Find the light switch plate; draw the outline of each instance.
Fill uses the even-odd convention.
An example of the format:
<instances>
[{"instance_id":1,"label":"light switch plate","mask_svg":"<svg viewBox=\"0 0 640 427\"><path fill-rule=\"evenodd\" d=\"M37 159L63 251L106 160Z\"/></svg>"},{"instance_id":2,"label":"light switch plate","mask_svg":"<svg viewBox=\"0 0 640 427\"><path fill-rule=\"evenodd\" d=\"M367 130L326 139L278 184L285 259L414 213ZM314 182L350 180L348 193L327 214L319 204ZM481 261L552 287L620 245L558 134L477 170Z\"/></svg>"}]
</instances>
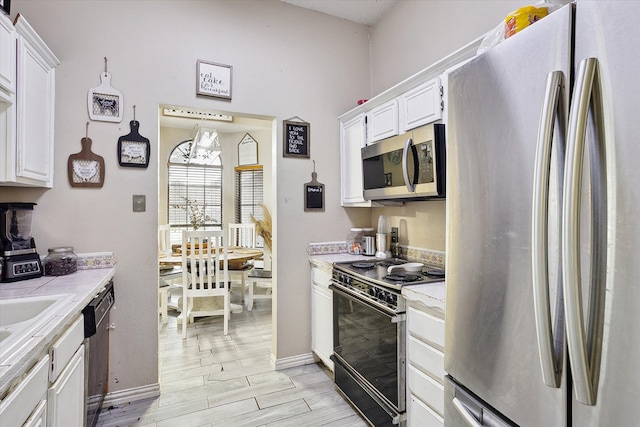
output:
<instances>
[{"instance_id":1,"label":"light switch plate","mask_svg":"<svg viewBox=\"0 0 640 427\"><path fill-rule=\"evenodd\" d=\"M144 195L133 195L133 212L145 212L146 210L146 196Z\"/></svg>"}]
</instances>

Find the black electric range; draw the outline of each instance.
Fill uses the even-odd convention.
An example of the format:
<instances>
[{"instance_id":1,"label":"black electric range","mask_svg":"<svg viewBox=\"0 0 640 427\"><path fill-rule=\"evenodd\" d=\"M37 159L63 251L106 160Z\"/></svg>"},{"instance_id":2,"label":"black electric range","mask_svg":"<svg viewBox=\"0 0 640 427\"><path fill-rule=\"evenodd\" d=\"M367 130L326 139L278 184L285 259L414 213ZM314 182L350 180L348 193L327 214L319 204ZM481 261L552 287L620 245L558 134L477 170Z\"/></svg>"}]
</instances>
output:
<instances>
[{"instance_id":1,"label":"black electric range","mask_svg":"<svg viewBox=\"0 0 640 427\"><path fill-rule=\"evenodd\" d=\"M373 259L370 261L355 261L334 263L334 273L352 275L361 280L371 281L377 285L397 290L401 290L401 286L443 281L445 276L444 270L437 266L429 265L425 265L421 272L414 272L406 271L400 268L394 270L390 274L387 267L404 264L410 262L406 260L397 258L382 259Z\"/></svg>"}]
</instances>

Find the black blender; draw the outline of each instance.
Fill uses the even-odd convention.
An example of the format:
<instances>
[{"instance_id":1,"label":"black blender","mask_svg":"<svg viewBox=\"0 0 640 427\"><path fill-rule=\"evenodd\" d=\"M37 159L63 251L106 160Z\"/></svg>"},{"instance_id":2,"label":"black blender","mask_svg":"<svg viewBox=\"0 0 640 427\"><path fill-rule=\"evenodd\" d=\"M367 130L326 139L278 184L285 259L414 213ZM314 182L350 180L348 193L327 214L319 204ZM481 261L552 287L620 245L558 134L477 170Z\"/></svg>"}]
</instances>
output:
<instances>
[{"instance_id":1,"label":"black blender","mask_svg":"<svg viewBox=\"0 0 640 427\"><path fill-rule=\"evenodd\" d=\"M31 234L31 225L34 203L12 203L0 203L0 233L2 264L1 282L11 282L39 277L43 276L43 271L40 257L36 250L35 242Z\"/></svg>"}]
</instances>

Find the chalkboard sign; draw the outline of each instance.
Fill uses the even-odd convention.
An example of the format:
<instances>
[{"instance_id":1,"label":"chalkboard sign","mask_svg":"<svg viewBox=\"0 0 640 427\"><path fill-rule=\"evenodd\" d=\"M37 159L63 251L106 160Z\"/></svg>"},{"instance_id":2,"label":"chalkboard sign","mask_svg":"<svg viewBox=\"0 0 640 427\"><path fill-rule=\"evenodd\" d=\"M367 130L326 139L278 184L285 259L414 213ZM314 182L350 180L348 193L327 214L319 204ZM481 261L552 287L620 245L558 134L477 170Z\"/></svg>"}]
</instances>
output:
<instances>
[{"instance_id":1,"label":"chalkboard sign","mask_svg":"<svg viewBox=\"0 0 640 427\"><path fill-rule=\"evenodd\" d=\"M322 184L317 185L305 184L305 211L312 210L324 210L324 185Z\"/></svg>"},{"instance_id":2,"label":"chalkboard sign","mask_svg":"<svg viewBox=\"0 0 640 427\"><path fill-rule=\"evenodd\" d=\"M304 184L304 210L307 211L315 210L318 211L324 211L324 184L317 181L317 174L315 171L315 161L313 161L314 165L314 170L312 173L312 180L309 182Z\"/></svg>"},{"instance_id":3,"label":"chalkboard sign","mask_svg":"<svg viewBox=\"0 0 640 427\"><path fill-rule=\"evenodd\" d=\"M310 126L309 122L285 120L283 122L283 157L295 157L310 158Z\"/></svg>"}]
</instances>

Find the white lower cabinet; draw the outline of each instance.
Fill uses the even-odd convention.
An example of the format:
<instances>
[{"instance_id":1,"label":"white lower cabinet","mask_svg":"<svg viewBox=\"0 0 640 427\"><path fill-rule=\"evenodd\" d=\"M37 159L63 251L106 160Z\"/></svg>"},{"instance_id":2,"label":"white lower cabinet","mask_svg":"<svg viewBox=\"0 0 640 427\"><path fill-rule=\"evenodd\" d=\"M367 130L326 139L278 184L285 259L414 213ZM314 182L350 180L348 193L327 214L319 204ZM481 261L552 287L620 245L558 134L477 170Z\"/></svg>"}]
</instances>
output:
<instances>
[{"instance_id":1,"label":"white lower cabinet","mask_svg":"<svg viewBox=\"0 0 640 427\"><path fill-rule=\"evenodd\" d=\"M28 373L15 389L8 394L0 403L0 424L4 427L22 426L29 421L33 426L41 425L43 417L46 417L47 378L50 358L47 354Z\"/></svg>"},{"instance_id":2,"label":"white lower cabinet","mask_svg":"<svg viewBox=\"0 0 640 427\"><path fill-rule=\"evenodd\" d=\"M38 405L31 415L27 420L24 425L24 427L45 427L47 420L46 416L47 416L47 400L42 400Z\"/></svg>"},{"instance_id":3,"label":"white lower cabinet","mask_svg":"<svg viewBox=\"0 0 640 427\"><path fill-rule=\"evenodd\" d=\"M407 311L407 337L406 341L407 355L407 408L408 426L444 426L444 420L444 320L441 314L418 303L410 302Z\"/></svg>"},{"instance_id":4,"label":"white lower cabinet","mask_svg":"<svg viewBox=\"0 0 640 427\"><path fill-rule=\"evenodd\" d=\"M84 319L81 314L58 340L50 348L49 354L51 359L51 364L49 372L49 381L50 385L47 395L48 407L47 411L48 427L80 426L84 424L85 412L84 350Z\"/></svg>"},{"instance_id":5,"label":"white lower cabinet","mask_svg":"<svg viewBox=\"0 0 640 427\"><path fill-rule=\"evenodd\" d=\"M331 277L331 264L322 267L312 264L311 272L312 298L312 351L332 372L334 367L330 357L333 352L333 328L332 317L333 303L332 292L329 288Z\"/></svg>"},{"instance_id":6,"label":"white lower cabinet","mask_svg":"<svg viewBox=\"0 0 640 427\"><path fill-rule=\"evenodd\" d=\"M82 426L85 419L84 411L85 407L84 392L85 388L84 383L84 345L81 345L59 376L57 380L52 384L48 391L47 399L48 411L48 426L53 427Z\"/></svg>"}]
</instances>

